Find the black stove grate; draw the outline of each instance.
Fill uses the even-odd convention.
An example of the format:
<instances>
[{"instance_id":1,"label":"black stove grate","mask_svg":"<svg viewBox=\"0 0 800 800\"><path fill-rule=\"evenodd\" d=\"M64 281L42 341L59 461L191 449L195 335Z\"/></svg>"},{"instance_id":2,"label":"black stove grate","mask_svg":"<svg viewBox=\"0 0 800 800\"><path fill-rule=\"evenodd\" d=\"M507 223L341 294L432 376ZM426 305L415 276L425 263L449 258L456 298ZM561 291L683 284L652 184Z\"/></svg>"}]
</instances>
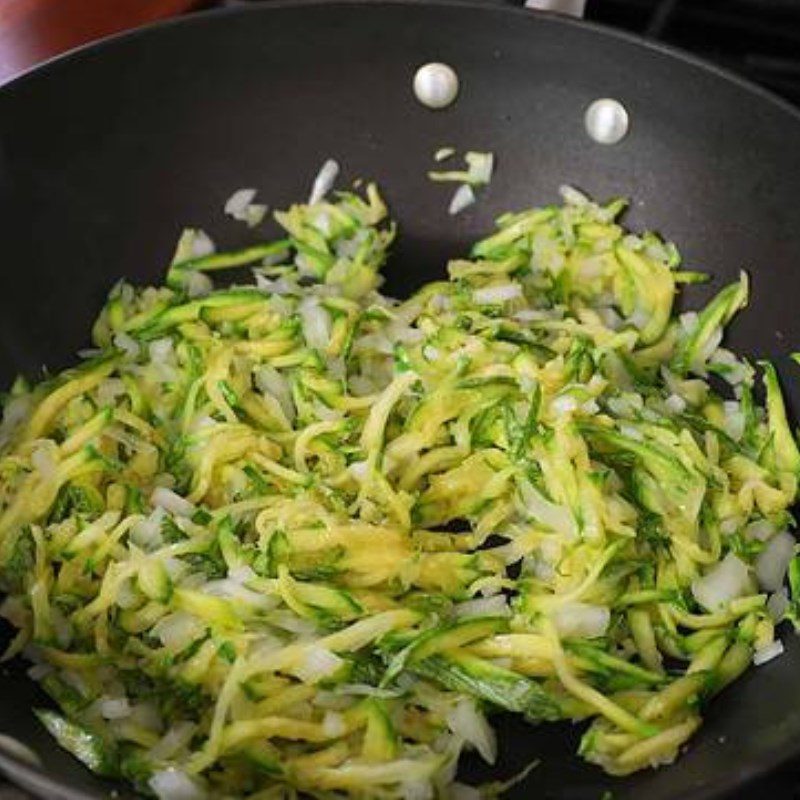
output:
<instances>
[{"instance_id":1,"label":"black stove grate","mask_svg":"<svg viewBox=\"0 0 800 800\"><path fill-rule=\"evenodd\" d=\"M800 0L587 0L587 18L654 38L687 50L737 72L800 105Z\"/></svg>"}]
</instances>

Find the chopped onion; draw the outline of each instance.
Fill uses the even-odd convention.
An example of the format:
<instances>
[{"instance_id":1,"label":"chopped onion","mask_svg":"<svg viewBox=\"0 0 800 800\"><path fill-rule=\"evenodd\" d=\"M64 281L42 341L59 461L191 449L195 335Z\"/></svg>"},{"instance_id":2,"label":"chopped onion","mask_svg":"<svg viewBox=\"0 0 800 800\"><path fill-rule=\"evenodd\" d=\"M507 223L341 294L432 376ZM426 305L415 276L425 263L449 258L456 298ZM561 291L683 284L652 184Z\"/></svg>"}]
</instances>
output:
<instances>
[{"instance_id":1,"label":"chopped onion","mask_svg":"<svg viewBox=\"0 0 800 800\"><path fill-rule=\"evenodd\" d=\"M778 639L755 651L752 660L755 666L762 665L783 654L785 650L783 643L779 640Z\"/></svg>"},{"instance_id":2,"label":"chopped onion","mask_svg":"<svg viewBox=\"0 0 800 800\"><path fill-rule=\"evenodd\" d=\"M278 603L277 598L248 588L232 578L227 578L208 582L201 586L200 590L206 594L220 598L239 601L262 610L268 610L275 607Z\"/></svg>"},{"instance_id":3,"label":"chopped onion","mask_svg":"<svg viewBox=\"0 0 800 800\"><path fill-rule=\"evenodd\" d=\"M252 188L241 188L233 193L227 200L224 207L224 213L238 220L243 220L248 207L255 197L257 190Z\"/></svg>"},{"instance_id":4,"label":"chopped onion","mask_svg":"<svg viewBox=\"0 0 800 800\"><path fill-rule=\"evenodd\" d=\"M725 431L730 437L736 441L740 440L744 432L745 424L745 416L738 402L734 401L725 401L723 405L724 413L724 421L723 426Z\"/></svg>"},{"instance_id":5,"label":"chopped onion","mask_svg":"<svg viewBox=\"0 0 800 800\"><path fill-rule=\"evenodd\" d=\"M367 478L369 463L366 460L354 462L348 466L348 471L358 482L362 482Z\"/></svg>"},{"instance_id":6,"label":"chopped onion","mask_svg":"<svg viewBox=\"0 0 800 800\"><path fill-rule=\"evenodd\" d=\"M43 481L49 482L56 476L57 468L56 455L58 449L51 440L46 440L39 446L34 449L31 455L31 462Z\"/></svg>"},{"instance_id":7,"label":"chopped onion","mask_svg":"<svg viewBox=\"0 0 800 800\"><path fill-rule=\"evenodd\" d=\"M260 365L254 374L255 382L259 390L264 394L269 394L277 400L287 419L291 423L295 420L296 411L290 386L287 381L279 371L270 365Z\"/></svg>"},{"instance_id":8,"label":"chopped onion","mask_svg":"<svg viewBox=\"0 0 800 800\"><path fill-rule=\"evenodd\" d=\"M247 208L245 212L244 219L249 228L253 228L262 222L269 208L266 204L261 204L251 203Z\"/></svg>"},{"instance_id":9,"label":"chopped onion","mask_svg":"<svg viewBox=\"0 0 800 800\"><path fill-rule=\"evenodd\" d=\"M664 402L665 407L673 414L679 414L685 411L687 405L685 399L679 395L672 393Z\"/></svg>"},{"instance_id":10,"label":"chopped onion","mask_svg":"<svg viewBox=\"0 0 800 800\"><path fill-rule=\"evenodd\" d=\"M455 148L451 147L444 147L437 150L434 154L434 160L438 163L446 160L453 156L456 152Z\"/></svg>"},{"instance_id":11,"label":"chopped onion","mask_svg":"<svg viewBox=\"0 0 800 800\"><path fill-rule=\"evenodd\" d=\"M773 621L777 622L782 619L789 607L790 603L789 597L786 588L782 587L770 596L767 602L767 610Z\"/></svg>"},{"instance_id":12,"label":"chopped onion","mask_svg":"<svg viewBox=\"0 0 800 800\"><path fill-rule=\"evenodd\" d=\"M150 749L149 754L152 759L158 761L162 761L172 757L187 745L189 744L197 728L197 724L187 721L180 721L182 722L173 723L162 738Z\"/></svg>"},{"instance_id":13,"label":"chopped onion","mask_svg":"<svg viewBox=\"0 0 800 800\"><path fill-rule=\"evenodd\" d=\"M744 537L749 540L756 540L765 542L776 533L774 525L768 519L760 519L748 524L744 530Z\"/></svg>"},{"instance_id":14,"label":"chopped onion","mask_svg":"<svg viewBox=\"0 0 800 800\"><path fill-rule=\"evenodd\" d=\"M463 184L456 189L452 197L448 210L449 214L455 216L468 207L476 202L476 198L472 187L468 184Z\"/></svg>"},{"instance_id":15,"label":"chopped onion","mask_svg":"<svg viewBox=\"0 0 800 800\"><path fill-rule=\"evenodd\" d=\"M3 409L3 416L2 427L0 430L0 444L5 444L21 422L27 418L32 401L31 396L27 394L23 394L7 400Z\"/></svg>"},{"instance_id":16,"label":"chopped onion","mask_svg":"<svg viewBox=\"0 0 800 800\"><path fill-rule=\"evenodd\" d=\"M99 705L99 709L102 716L108 720L122 719L130 716L131 710L127 698L123 697L119 698L101 698Z\"/></svg>"},{"instance_id":17,"label":"chopped onion","mask_svg":"<svg viewBox=\"0 0 800 800\"><path fill-rule=\"evenodd\" d=\"M530 482L526 481L520 485L520 493L524 509L530 516L551 529L564 535L571 540L577 538L577 527L571 512L564 506L553 503L547 500Z\"/></svg>"},{"instance_id":18,"label":"chopped onion","mask_svg":"<svg viewBox=\"0 0 800 800\"><path fill-rule=\"evenodd\" d=\"M149 342L149 354L152 361L156 363L165 363L173 359L174 349L173 342L171 338L166 337Z\"/></svg>"},{"instance_id":19,"label":"chopped onion","mask_svg":"<svg viewBox=\"0 0 800 800\"><path fill-rule=\"evenodd\" d=\"M214 242L204 230L200 229L194 229L191 245L192 256L195 258L202 258L215 252L216 248Z\"/></svg>"},{"instance_id":20,"label":"chopped onion","mask_svg":"<svg viewBox=\"0 0 800 800\"><path fill-rule=\"evenodd\" d=\"M151 502L154 506L159 507L172 514L184 517L190 517L195 513L196 507L190 502L177 494L170 489L159 486L152 491Z\"/></svg>"},{"instance_id":21,"label":"chopped onion","mask_svg":"<svg viewBox=\"0 0 800 800\"><path fill-rule=\"evenodd\" d=\"M336 738L344 735L347 731L347 727L344 718L341 714L334 711L326 711L324 716L322 725L325 735L331 738Z\"/></svg>"},{"instance_id":22,"label":"chopped onion","mask_svg":"<svg viewBox=\"0 0 800 800\"><path fill-rule=\"evenodd\" d=\"M188 275L185 282L185 288L187 293L190 298L195 298L204 296L210 293L213 289L213 282L211 278L203 272L196 270L191 270Z\"/></svg>"},{"instance_id":23,"label":"chopped onion","mask_svg":"<svg viewBox=\"0 0 800 800\"><path fill-rule=\"evenodd\" d=\"M308 202L310 206L322 201L332 188L340 171L339 163L332 159L327 159L321 168L314 181L310 196Z\"/></svg>"},{"instance_id":24,"label":"chopped onion","mask_svg":"<svg viewBox=\"0 0 800 800\"><path fill-rule=\"evenodd\" d=\"M474 699L464 697L447 713L446 722L454 734L473 746L487 763L494 764L497 756L497 745L494 731L484 716L477 708Z\"/></svg>"},{"instance_id":25,"label":"chopped onion","mask_svg":"<svg viewBox=\"0 0 800 800\"><path fill-rule=\"evenodd\" d=\"M331 331L331 322L329 313L320 303L318 297L310 296L303 299L299 306L299 311L303 326L303 332L307 343L312 349L324 350L330 341Z\"/></svg>"},{"instance_id":26,"label":"chopped onion","mask_svg":"<svg viewBox=\"0 0 800 800\"><path fill-rule=\"evenodd\" d=\"M154 772L147 783L159 800L204 800L208 796L206 792L195 779L183 771L173 767Z\"/></svg>"},{"instance_id":27,"label":"chopped onion","mask_svg":"<svg viewBox=\"0 0 800 800\"><path fill-rule=\"evenodd\" d=\"M572 186L566 185L561 185L559 188L559 193L567 205L582 207L589 205L590 201L587 196Z\"/></svg>"},{"instance_id":28,"label":"chopped onion","mask_svg":"<svg viewBox=\"0 0 800 800\"><path fill-rule=\"evenodd\" d=\"M152 635L158 638L167 649L174 653L179 653L201 636L205 634L206 626L196 617L186 612L178 611L164 617L155 624L151 631Z\"/></svg>"},{"instance_id":29,"label":"chopped onion","mask_svg":"<svg viewBox=\"0 0 800 800\"><path fill-rule=\"evenodd\" d=\"M491 616L509 616L511 612L506 599L505 595L497 595L492 597L479 598L459 603L454 606L454 611L457 617L462 618L488 615Z\"/></svg>"},{"instance_id":30,"label":"chopped onion","mask_svg":"<svg viewBox=\"0 0 800 800\"><path fill-rule=\"evenodd\" d=\"M135 360L138 356L140 352L140 344L128 334L124 332L120 332L115 334L112 340L115 347L122 351L128 360Z\"/></svg>"},{"instance_id":31,"label":"chopped onion","mask_svg":"<svg viewBox=\"0 0 800 800\"><path fill-rule=\"evenodd\" d=\"M748 593L751 587L750 572L746 564L730 551L722 561L715 565L703 576L695 579L692 583L691 587L693 595L699 604L709 612L715 612L722 608L729 602Z\"/></svg>"},{"instance_id":32,"label":"chopped onion","mask_svg":"<svg viewBox=\"0 0 800 800\"><path fill-rule=\"evenodd\" d=\"M494 155L490 152L469 152L464 156L468 166L469 183L475 185L483 185L488 184L491 180L494 162Z\"/></svg>"},{"instance_id":33,"label":"chopped onion","mask_svg":"<svg viewBox=\"0 0 800 800\"><path fill-rule=\"evenodd\" d=\"M563 416L571 413L578 408L578 400L572 395L566 394L554 398L551 403L551 410L555 416Z\"/></svg>"},{"instance_id":34,"label":"chopped onion","mask_svg":"<svg viewBox=\"0 0 800 800\"><path fill-rule=\"evenodd\" d=\"M136 545L145 549L154 549L163 543L163 537L161 531L161 526L166 514L163 508L157 506L149 517L139 521L134 524L129 534L130 541Z\"/></svg>"},{"instance_id":35,"label":"chopped onion","mask_svg":"<svg viewBox=\"0 0 800 800\"><path fill-rule=\"evenodd\" d=\"M509 283L476 289L473 293L473 298L476 303L484 305L493 304L499 304L522 297L522 289L520 285L515 283Z\"/></svg>"},{"instance_id":36,"label":"chopped onion","mask_svg":"<svg viewBox=\"0 0 800 800\"><path fill-rule=\"evenodd\" d=\"M755 567L756 576L762 589L772 592L778 590L782 584L790 561L794 553L795 543L794 537L789 532L782 532L770 539L764 550L760 554L756 560Z\"/></svg>"},{"instance_id":37,"label":"chopped onion","mask_svg":"<svg viewBox=\"0 0 800 800\"><path fill-rule=\"evenodd\" d=\"M682 329L688 334L694 331L699 322L699 316L697 312L693 311L689 311L681 314L678 319Z\"/></svg>"},{"instance_id":38,"label":"chopped onion","mask_svg":"<svg viewBox=\"0 0 800 800\"><path fill-rule=\"evenodd\" d=\"M585 638L595 638L604 635L610 622L610 612L607 607L579 602L568 602L556 608L553 614L553 621L560 635L564 637Z\"/></svg>"},{"instance_id":39,"label":"chopped onion","mask_svg":"<svg viewBox=\"0 0 800 800\"><path fill-rule=\"evenodd\" d=\"M301 663L294 667L293 674L305 683L317 683L322 680L333 675L344 663L342 659L331 651L319 646L314 646L309 649Z\"/></svg>"}]
</instances>

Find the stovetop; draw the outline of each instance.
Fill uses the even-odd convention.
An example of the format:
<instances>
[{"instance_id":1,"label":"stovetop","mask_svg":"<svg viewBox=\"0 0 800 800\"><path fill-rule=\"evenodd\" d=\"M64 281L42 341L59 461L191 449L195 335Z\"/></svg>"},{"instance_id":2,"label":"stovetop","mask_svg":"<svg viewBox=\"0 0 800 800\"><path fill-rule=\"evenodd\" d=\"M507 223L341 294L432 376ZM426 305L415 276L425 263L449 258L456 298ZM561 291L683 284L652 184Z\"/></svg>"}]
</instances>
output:
<instances>
[{"instance_id":1,"label":"stovetop","mask_svg":"<svg viewBox=\"0 0 800 800\"><path fill-rule=\"evenodd\" d=\"M587 0L587 17L680 47L739 73L800 105L800 0Z\"/></svg>"}]
</instances>

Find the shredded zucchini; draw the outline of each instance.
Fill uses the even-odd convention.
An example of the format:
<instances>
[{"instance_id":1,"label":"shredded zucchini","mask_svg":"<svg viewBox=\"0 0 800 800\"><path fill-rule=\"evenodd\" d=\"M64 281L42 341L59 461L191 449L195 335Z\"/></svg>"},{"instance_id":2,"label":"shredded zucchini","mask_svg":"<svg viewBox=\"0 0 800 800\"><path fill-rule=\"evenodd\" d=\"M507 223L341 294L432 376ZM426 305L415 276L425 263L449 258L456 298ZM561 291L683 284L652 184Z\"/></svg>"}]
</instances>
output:
<instances>
[{"instance_id":1,"label":"shredded zucchini","mask_svg":"<svg viewBox=\"0 0 800 800\"><path fill-rule=\"evenodd\" d=\"M39 713L48 730L90 767L163 798L265 797L448 798L459 755L467 747L493 762L496 744L485 716L502 709L538 722L585 720L580 755L616 775L672 761L699 726L705 704L751 665L774 651L777 618L800 619L800 561L780 534L792 526L800 460L774 367L764 364L765 406L753 399L753 367L720 346L724 327L748 299L745 278L723 289L700 313L674 311L677 287L702 277L683 270L676 249L652 234L630 235L615 221L625 203L596 204L570 189L563 205L503 215L495 232L449 266L449 279L430 283L402 303L379 294L380 272L395 232L377 189L370 185L363 196L347 193L275 214L287 237L237 252L196 255L181 246L162 287L115 286L93 329L96 357L35 386L18 379L6 399L0 451L0 611L19 631L6 655L24 654L59 710ZM213 289L196 274L254 267L255 283ZM789 588L777 590L791 564Z\"/></svg>"}]
</instances>

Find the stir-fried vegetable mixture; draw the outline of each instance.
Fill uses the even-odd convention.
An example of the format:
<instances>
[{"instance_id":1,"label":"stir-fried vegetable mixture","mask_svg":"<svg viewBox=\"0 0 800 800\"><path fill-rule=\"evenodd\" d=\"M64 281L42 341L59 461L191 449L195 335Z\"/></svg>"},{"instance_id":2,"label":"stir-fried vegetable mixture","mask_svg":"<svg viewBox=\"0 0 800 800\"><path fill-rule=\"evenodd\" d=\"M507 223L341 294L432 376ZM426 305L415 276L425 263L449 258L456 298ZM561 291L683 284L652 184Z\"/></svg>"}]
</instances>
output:
<instances>
[{"instance_id":1,"label":"stir-fried vegetable mixture","mask_svg":"<svg viewBox=\"0 0 800 800\"><path fill-rule=\"evenodd\" d=\"M162 288L117 285L93 329L97 356L35 387L18 380L7 399L2 432L0 550L4 617L20 630L7 655L23 652L61 712L41 711L41 720L61 743L99 773L124 777L159 798L339 796L417 800L452 796L458 756L466 746L493 763L497 746L487 716L504 708L536 724L565 719L587 722L579 755L616 775L671 761L698 728L705 704L750 666L780 653L775 621L800 618L800 567L790 533L800 460L773 366L762 364L765 407L754 401L754 367L720 346L724 327L747 300L747 278L723 288L702 311L675 314L676 287L703 277L681 270L677 250L652 234L630 235L615 221L625 203L595 204L573 190L564 190L565 204L501 216L497 231L405 302L394 301L375 291L395 229L374 186L362 196L345 193L275 214L287 238L237 252L214 253L206 236L187 230ZM253 266L255 284L213 290L207 272Z\"/></svg>"}]
</instances>

